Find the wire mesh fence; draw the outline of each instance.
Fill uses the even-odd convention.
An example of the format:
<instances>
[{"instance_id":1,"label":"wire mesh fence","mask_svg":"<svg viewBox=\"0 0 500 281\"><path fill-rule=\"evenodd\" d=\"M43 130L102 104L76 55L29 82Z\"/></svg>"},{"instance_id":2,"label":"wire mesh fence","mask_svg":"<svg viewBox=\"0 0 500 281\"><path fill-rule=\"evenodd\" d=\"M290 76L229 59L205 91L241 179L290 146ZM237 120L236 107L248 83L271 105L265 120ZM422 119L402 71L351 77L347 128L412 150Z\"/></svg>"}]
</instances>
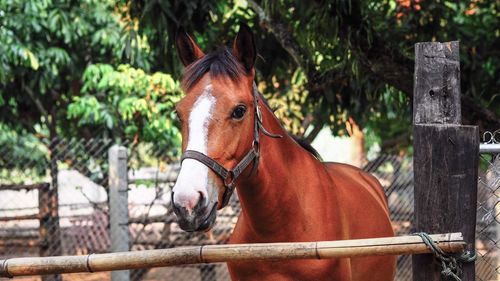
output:
<instances>
[{"instance_id":1,"label":"wire mesh fence","mask_svg":"<svg viewBox=\"0 0 500 281\"><path fill-rule=\"evenodd\" d=\"M476 271L476 279L481 281L486 280L500 280L500 244L499 246L500 238L500 150L492 153L485 153L480 155L480 167L478 185L477 220L476 229L476 248L477 252ZM490 145L495 145L500 144L500 130L493 132L486 132L483 136L483 143Z\"/></svg>"},{"instance_id":2,"label":"wire mesh fence","mask_svg":"<svg viewBox=\"0 0 500 281\"><path fill-rule=\"evenodd\" d=\"M26 256L38 255L40 246L39 231L40 226L39 221L40 216L39 209L39 190L48 190L50 187L50 176L47 172L48 162L47 151L46 146L40 142L30 146L26 143L19 143L19 151L13 150L7 146L0 147L0 209L0 255L5 256L11 254L28 255Z\"/></svg>"},{"instance_id":3,"label":"wire mesh fence","mask_svg":"<svg viewBox=\"0 0 500 281\"><path fill-rule=\"evenodd\" d=\"M107 140L56 139L49 143L41 143L26 149L24 153L43 157L26 161L11 151L0 151L0 258L10 257L69 254L67 255L109 252L113 240L121 239L110 235L109 205L108 150L114 142ZM206 234L186 233L179 228L170 207L170 193L180 165L172 161L162 149L150 144L133 144L123 143L128 149L128 209L129 249L134 250L165 248L193 245L227 243L240 211L238 199L235 195L229 205L219 213L215 227ZM500 275L498 254L500 197L500 157L496 155L482 155L478 199L477 245L479 257L476 264L478 280L497 280ZM385 189L389 204L394 228L397 235L412 233L413 205L413 167L411 158L388 155L381 155L368 163L365 169L377 177ZM139 270L130 271L130 280L229 280L229 275L225 264L210 264ZM411 256L401 256L398 260L397 280L412 280ZM110 280L110 273L94 274L71 274L60 277L64 280ZM48 277L44 280L62 280L55 278ZM24 280L42 280L38 277Z\"/></svg>"},{"instance_id":4,"label":"wire mesh fence","mask_svg":"<svg viewBox=\"0 0 500 281\"><path fill-rule=\"evenodd\" d=\"M476 245L478 257L476 264L476 271L479 273L488 273L481 276L478 273L478 280L497 280L497 275L499 275L500 260L498 256L500 248L498 243L500 232L500 194L499 190L500 186L500 154L495 155L481 155L480 162L488 167L480 173L478 187L478 205L477 224L476 228L477 234L477 241Z\"/></svg>"},{"instance_id":5,"label":"wire mesh fence","mask_svg":"<svg viewBox=\"0 0 500 281\"><path fill-rule=\"evenodd\" d=\"M129 197L134 198L140 193L144 197L150 198L150 201L135 205L131 205L130 209L131 219L131 234L135 242L132 249L148 249L194 245L226 243L236 222L238 216L241 211L237 196L233 197L229 205L218 214L217 223L210 232L202 234L187 234L180 229L175 222L175 218L170 209L170 191L174 182L162 182L162 180L175 177L179 168L178 164L169 166L159 162L156 169L134 169L129 176L132 182L139 182L147 187L148 179L154 186L148 191L140 191L142 186L133 185L130 189ZM412 162L410 158L388 155L382 155L370 162L365 168L379 179L386 191L388 198L395 230L398 235L411 233L411 222L413 215L413 201ZM132 280L142 280L138 277L158 275L158 271L163 271L162 276L168 276L174 272L177 280L230 280L225 264L215 265L193 265L166 269L152 269L153 273L145 273L149 270L144 270L132 273ZM407 256L401 256L398 261L398 273L397 280L411 280L411 258ZM133 224L140 224L139 228Z\"/></svg>"},{"instance_id":6,"label":"wire mesh fence","mask_svg":"<svg viewBox=\"0 0 500 281\"><path fill-rule=\"evenodd\" d=\"M85 254L95 252L105 252L109 250L107 199L105 187L107 186L107 151L112 143L108 140L85 139L55 139L50 142L32 140L23 147L22 151L7 149L0 152L0 257L27 256L43 256ZM62 280L62 276L46 276L28 279L30 280ZM79 280L69 276L65 280Z\"/></svg>"},{"instance_id":7,"label":"wire mesh fence","mask_svg":"<svg viewBox=\"0 0 500 281\"><path fill-rule=\"evenodd\" d=\"M212 230L206 233L187 233L181 230L176 223L175 217L171 207L171 191L180 168L179 163L170 163L168 158L164 158L161 151L153 146L139 147L140 153L132 152L129 163L130 170L129 175L129 210L130 216L129 225L132 250L156 249L195 245L222 244L226 243L233 228L240 210L237 195L233 198L228 206L218 213L217 223ZM203 265L190 265L168 268L135 270L131 272L131 280L152 280L160 276L171 276L177 280L201 280L205 281L212 280L230 280L225 264L205 264Z\"/></svg>"},{"instance_id":8,"label":"wire mesh fence","mask_svg":"<svg viewBox=\"0 0 500 281\"><path fill-rule=\"evenodd\" d=\"M368 163L363 169L373 174L379 180L385 191L390 211L392 224L396 235L404 235L412 233L413 207L413 163L411 158L392 155L381 155ZM401 281L407 281L412 280L412 273L411 256L399 256L397 262L396 280Z\"/></svg>"}]
</instances>

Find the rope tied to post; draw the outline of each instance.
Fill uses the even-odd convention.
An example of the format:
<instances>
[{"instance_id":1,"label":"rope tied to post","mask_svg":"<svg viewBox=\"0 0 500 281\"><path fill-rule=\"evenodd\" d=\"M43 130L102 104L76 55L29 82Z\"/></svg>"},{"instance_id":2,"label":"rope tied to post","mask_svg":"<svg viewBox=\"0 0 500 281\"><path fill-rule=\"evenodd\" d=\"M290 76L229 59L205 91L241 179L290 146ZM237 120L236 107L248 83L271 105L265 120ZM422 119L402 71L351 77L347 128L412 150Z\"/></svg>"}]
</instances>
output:
<instances>
[{"instance_id":1,"label":"rope tied to post","mask_svg":"<svg viewBox=\"0 0 500 281\"><path fill-rule=\"evenodd\" d=\"M418 232L413 235L419 236L426 245L430 248L433 253L435 257L440 263L442 269L440 274L444 277L451 278L456 281L462 281L460 277L462 276L462 264L467 263L474 262L477 256L475 251L465 251L459 254L449 254L443 251L427 233L423 232Z\"/></svg>"},{"instance_id":2,"label":"rope tied to post","mask_svg":"<svg viewBox=\"0 0 500 281\"><path fill-rule=\"evenodd\" d=\"M10 272L8 270L8 260L6 259L5 261L4 259L0 268L0 277L2 277L13 278L14 276L10 274Z\"/></svg>"}]
</instances>

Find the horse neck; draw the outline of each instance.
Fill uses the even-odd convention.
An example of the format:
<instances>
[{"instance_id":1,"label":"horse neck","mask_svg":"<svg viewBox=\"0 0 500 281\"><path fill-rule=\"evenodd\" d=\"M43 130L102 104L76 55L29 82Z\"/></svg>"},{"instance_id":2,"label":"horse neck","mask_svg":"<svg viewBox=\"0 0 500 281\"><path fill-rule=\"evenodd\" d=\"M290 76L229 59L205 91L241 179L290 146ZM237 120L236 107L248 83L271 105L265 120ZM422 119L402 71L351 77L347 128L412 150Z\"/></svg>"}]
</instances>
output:
<instances>
[{"instance_id":1,"label":"horse neck","mask_svg":"<svg viewBox=\"0 0 500 281\"><path fill-rule=\"evenodd\" d=\"M294 172L307 173L303 162L317 162L311 154L302 148L288 135L274 115L267 107L263 106L262 109L264 126L270 133L283 135L283 138L270 138L261 132L260 143L261 159L256 173L240 181L237 190L242 208L242 215L247 228L255 235L269 235L277 231L283 231L283 225L287 225L293 214L295 220L300 218L300 211L295 207L300 203L298 194L303 187L298 185L294 185L290 178L295 177Z\"/></svg>"}]
</instances>

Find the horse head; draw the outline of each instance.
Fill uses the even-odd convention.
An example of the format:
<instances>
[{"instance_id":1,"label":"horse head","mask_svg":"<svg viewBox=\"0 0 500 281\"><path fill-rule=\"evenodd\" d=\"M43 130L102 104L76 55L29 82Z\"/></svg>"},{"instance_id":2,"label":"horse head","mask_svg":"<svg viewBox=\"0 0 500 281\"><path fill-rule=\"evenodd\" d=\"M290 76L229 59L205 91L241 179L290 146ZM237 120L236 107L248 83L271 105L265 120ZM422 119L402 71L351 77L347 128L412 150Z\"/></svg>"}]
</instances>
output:
<instances>
[{"instance_id":1,"label":"horse head","mask_svg":"<svg viewBox=\"0 0 500 281\"><path fill-rule=\"evenodd\" d=\"M240 174L249 174L252 169L248 166L256 165L258 158L258 103L254 83L256 50L252 33L249 27L242 24L231 48L220 48L205 54L190 36L182 30L177 33L176 46L180 59L185 67L182 79L182 86L185 96L175 107L181 124L182 144L183 155L179 174L172 193L172 204L180 226L184 231L207 231L215 224L217 210L225 207Z\"/></svg>"}]
</instances>

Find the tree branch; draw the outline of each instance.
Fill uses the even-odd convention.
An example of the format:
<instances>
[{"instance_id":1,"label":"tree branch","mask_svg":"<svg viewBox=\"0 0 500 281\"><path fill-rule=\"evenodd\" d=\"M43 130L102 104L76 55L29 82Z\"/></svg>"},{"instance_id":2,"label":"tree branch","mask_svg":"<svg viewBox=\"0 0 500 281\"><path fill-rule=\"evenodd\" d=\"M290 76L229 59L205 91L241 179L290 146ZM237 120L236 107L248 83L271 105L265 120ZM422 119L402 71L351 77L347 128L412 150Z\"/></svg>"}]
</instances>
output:
<instances>
[{"instance_id":1,"label":"tree branch","mask_svg":"<svg viewBox=\"0 0 500 281\"><path fill-rule=\"evenodd\" d=\"M23 81L21 84L22 89L26 92L32 101L33 101L37 108L47 121L51 119L49 119L49 114L48 112L43 105L40 100L36 98L35 94L32 90L32 89L25 85Z\"/></svg>"},{"instance_id":2,"label":"tree branch","mask_svg":"<svg viewBox=\"0 0 500 281\"><path fill-rule=\"evenodd\" d=\"M336 84L347 84L349 77L343 73L339 72L336 70L331 70L322 74L315 72L313 77L308 77L308 82L306 87L310 93L317 96L322 95L325 90L331 87Z\"/></svg>"},{"instance_id":3,"label":"tree branch","mask_svg":"<svg viewBox=\"0 0 500 281\"><path fill-rule=\"evenodd\" d=\"M292 58L298 67L302 68L305 72L308 79L306 88L312 96L319 96L323 95L325 90L335 84L346 82L348 77L344 74L335 69L322 73L317 70L313 62L313 58L307 50L301 47L299 43L288 28L286 24L276 18L270 18L259 4L253 0L248 0L247 2L251 9L255 11L258 17L260 26L275 36L276 39Z\"/></svg>"},{"instance_id":4,"label":"tree branch","mask_svg":"<svg viewBox=\"0 0 500 281\"><path fill-rule=\"evenodd\" d=\"M312 143L312 142L317 136L320 132L322 130L323 126L319 124L316 124L313 129L304 139L307 143Z\"/></svg>"},{"instance_id":5,"label":"tree branch","mask_svg":"<svg viewBox=\"0 0 500 281\"><path fill-rule=\"evenodd\" d=\"M256 13L259 19L260 25L266 30L274 35L281 45L288 53L293 59L298 66L301 67L307 71L310 69L314 69L314 65L308 62L312 61L307 57L307 53L299 44L285 24L281 22L276 19L271 19L262 8L258 3L253 0L247 0L248 4Z\"/></svg>"},{"instance_id":6,"label":"tree branch","mask_svg":"<svg viewBox=\"0 0 500 281\"><path fill-rule=\"evenodd\" d=\"M361 20L362 16L359 2L354 1L350 14L342 14L343 17L349 19L344 21L345 25L341 29L339 36L342 42L347 46L351 46L351 50L363 69L371 73L376 79L384 82L403 92L413 102L413 85L414 61L402 54L399 50L392 48L373 29L362 24ZM479 125L481 131L485 129L495 129L500 127L500 118L493 111L479 105L471 97L461 94L461 101L462 114L465 124L470 124ZM355 38L350 37L349 29L361 30ZM368 42L368 33L372 33L372 42Z\"/></svg>"},{"instance_id":7,"label":"tree branch","mask_svg":"<svg viewBox=\"0 0 500 281\"><path fill-rule=\"evenodd\" d=\"M367 47L358 42L357 51L353 52L362 66L373 74L379 80L393 86L404 93L411 101L413 98L413 77L414 61L396 53L395 51L381 44L381 40L374 34L374 42L371 47ZM480 105L469 96L461 94L461 105L463 120L463 124L479 125L480 131L489 130L494 130L500 127L500 118L492 111L487 108Z\"/></svg>"},{"instance_id":8,"label":"tree branch","mask_svg":"<svg viewBox=\"0 0 500 281\"><path fill-rule=\"evenodd\" d=\"M364 28L361 22L362 17L359 3L352 2L355 4L349 14L335 15L344 17L343 25L339 33L340 38L344 45L349 46L363 70L372 74L376 79L394 87L403 92L411 101L413 97L413 75L414 61L386 44L373 30L369 30L372 34L372 42L368 42L366 34L357 36L354 40L350 35L350 30L354 29L359 30ZM287 51L297 65L305 70L308 78L307 89L314 95L322 95L325 89L335 84L345 82L348 77L342 73L332 70L323 74L317 71L309 53L303 49L285 24L276 18L270 18L259 4L253 0L248 0L249 7L256 12L261 26L266 30L274 35L283 48ZM500 118L492 111L477 104L471 97L462 95L462 112L465 124L478 124L481 130L500 128Z\"/></svg>"},{"instance_id":9,"label":"tree branch","mask_svg":"<svg viewBox=\"0 0 500 281\"><path fill-rule=\"evenodd\" d=\"M399 145L403 144L408 145L410 142L410 136L409 132L405 132L392 138L387 139L383 140L382 144L381 145L381 149L383 152L388 150L393 149Z\"/></svg>"}]
</instances>

